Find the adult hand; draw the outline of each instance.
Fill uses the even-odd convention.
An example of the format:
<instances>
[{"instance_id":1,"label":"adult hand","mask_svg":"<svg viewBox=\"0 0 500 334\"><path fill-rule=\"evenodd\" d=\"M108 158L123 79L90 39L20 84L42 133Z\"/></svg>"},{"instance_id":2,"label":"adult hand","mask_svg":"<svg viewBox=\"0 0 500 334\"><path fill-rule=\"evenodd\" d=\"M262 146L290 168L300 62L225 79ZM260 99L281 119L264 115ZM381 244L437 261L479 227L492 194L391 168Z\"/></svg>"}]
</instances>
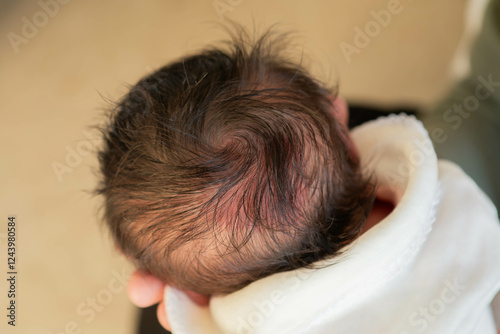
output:
<instances>
[{"instance_id":1,"label":"adult hand","mask_svg":"<svg viewBox=\"0 0 500 334\"><path fill-rule=\"evenodd\" d=\"M129 298L136 306L143 308L159 303L157 310L157 314L158 320L162 327L170 331L171 329L169 322L166 316L165 307L163 299L163 295L165 286L162 281L147 272L139 271L135 271L131 276L128 283L127 290Z\"/></svg>"},{"instance_id":2,"label":"adult hand","mask_svg":"<svg viewBox=\"0 0 500 334\"><path fill-rule=\"evenodd\" d=\"M157 314L158 320L162 327L168 330L171 330L170 324L166 316L164 299L164 291L165 285L161 280L146 272L140 271L135 271L131 276L128 283L127 290L129 298L135 305L142 308L151 306L158 303ZM209 297L189 291L184 291L194 302L201 306L207 306L209 302Z\"/></svg>"}]
</instances>

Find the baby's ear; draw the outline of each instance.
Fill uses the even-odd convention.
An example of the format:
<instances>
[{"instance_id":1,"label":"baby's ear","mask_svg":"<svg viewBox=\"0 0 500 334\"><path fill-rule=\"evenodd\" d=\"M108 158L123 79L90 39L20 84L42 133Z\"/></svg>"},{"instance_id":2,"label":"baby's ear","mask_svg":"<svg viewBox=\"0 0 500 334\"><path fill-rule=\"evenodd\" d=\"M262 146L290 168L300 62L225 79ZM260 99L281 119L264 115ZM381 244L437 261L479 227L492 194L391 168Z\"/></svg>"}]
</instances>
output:
<instances>
[{"instance_id":1,"label":"baby's ear","mask_svg":"<svg viewBox=\"0 0 500 334\"><path fill-rule=\"evenodd\" d=\"M349 111L347 103L341 96L337 96L333 95L329 95L329 99L331 102L331 107L330 111L333 116L338 120L340 124L344 127L345 133L342 134L350 156L353 161L359 161L359 153L353 141L349 134Z\"/></svg>"},{"instance_id":2,"label":"baby's ear","mask_svg":"<svg viewBox=\"0 0 500 334\"><path fill-rule=\"evenodd\" d=\"M329 99L331 102L331 106L330 111L333 116L343 125L347 128L348 127L349 117L349 111L348 106L346 102L342 97L333 95L329 95Z\"/></svg>"}]
</instances>

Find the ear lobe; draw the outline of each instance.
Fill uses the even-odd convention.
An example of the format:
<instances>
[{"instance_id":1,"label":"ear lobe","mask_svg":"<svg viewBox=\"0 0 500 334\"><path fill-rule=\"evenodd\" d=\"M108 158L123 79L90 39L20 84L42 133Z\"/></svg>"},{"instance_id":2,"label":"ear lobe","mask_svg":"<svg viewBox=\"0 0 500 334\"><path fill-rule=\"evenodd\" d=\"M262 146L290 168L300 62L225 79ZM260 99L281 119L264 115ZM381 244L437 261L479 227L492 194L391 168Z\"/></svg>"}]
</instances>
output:
<instances>
[{"instance_id":1,"label":"ear lobe","mask_svg":"<svg viewBox=\"0 0 500 334\"><path fill-rule=\"evenodd\" d=\"M358 151L349 134L349 130L348 126L349 120L349 111L347 103L342 97L338 96L330 95L331 107L330 111L333 116L343 127L345 132L342 136L344 138L349 154L354 161L359 161L359 155Z\"/></svg>"},{"instance_id":2,"label":"ear lobe","mask_svg":"<svg viewBox=\"0 0 500 334\"><path fill-rule=\"evenodd\" d=\"M343 125L347 128L348 127L349 115L349 111L348 106L345 100L341 97L337 95L337 96L332 95L328 98L330 98L331 104L331 114Z\"/></svg>"}]
</instances>

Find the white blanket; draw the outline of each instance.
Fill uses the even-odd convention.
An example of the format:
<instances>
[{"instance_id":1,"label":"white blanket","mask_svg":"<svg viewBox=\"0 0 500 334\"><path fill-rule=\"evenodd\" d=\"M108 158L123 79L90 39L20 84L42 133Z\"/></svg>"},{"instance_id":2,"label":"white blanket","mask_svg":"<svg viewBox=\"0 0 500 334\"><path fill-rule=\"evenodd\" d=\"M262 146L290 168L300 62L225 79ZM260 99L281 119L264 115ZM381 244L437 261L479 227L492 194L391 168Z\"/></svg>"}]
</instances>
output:
<instances>
[{"instance_id":1,"label":"white blanket","mask_svg":"<svg viewBox=\"0 0 500 334\"><path fill-rule=\"evenodd\" d=\"M168 287L165 291L167 316L175 334L320 333L384 333L406 334L413 333L496 333L493 312L500 314L500 310L491 307L490 303L500 289L500 228L495 207L470 178L451 162L437 161L429 136L419 121L411 116L402 115L381 118L358 127L350 133L359 151L363 168L368 172L373 172L380 185L394 193L396 206L393 212L351 244L342 256L318 262L324 268L313 271L306 269L276 274L258 281L232 294L212 298L209 307L198 307L181 291Z\"/></svg>"}]
</instances>

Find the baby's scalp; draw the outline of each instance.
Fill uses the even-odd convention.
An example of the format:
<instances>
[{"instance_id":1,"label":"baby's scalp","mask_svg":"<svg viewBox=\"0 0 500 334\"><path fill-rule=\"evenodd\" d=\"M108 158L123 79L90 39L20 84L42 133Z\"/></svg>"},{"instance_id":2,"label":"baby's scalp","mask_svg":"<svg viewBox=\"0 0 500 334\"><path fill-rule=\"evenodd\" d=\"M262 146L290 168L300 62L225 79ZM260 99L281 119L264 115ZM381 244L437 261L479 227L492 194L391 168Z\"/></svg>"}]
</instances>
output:
<instances>
[{"instance_id":1,"label":"baby's scalp","mask_svg":"<svg viewBox=\"0 0 500 334\"><path fill-rule=\"evenodd\" d=\"M141 268L178 287L204 294L231 293L260 278L279 272L310 266L316 261L336 254L359 234L374 196L368 180L360 174L358 164L350 156L344 140L343 128L331 113L332 93L304 70L281 56L281 49L273 48L274 40L284 37L269 31L254 42L242 30L232 38L230 49L212 48L170 64L139 81L109 113L109 120L102 129L105 144L99 154L102 179L96 192L104 196L104 219L119 247Z\"/></svg>"}]
</instances>

